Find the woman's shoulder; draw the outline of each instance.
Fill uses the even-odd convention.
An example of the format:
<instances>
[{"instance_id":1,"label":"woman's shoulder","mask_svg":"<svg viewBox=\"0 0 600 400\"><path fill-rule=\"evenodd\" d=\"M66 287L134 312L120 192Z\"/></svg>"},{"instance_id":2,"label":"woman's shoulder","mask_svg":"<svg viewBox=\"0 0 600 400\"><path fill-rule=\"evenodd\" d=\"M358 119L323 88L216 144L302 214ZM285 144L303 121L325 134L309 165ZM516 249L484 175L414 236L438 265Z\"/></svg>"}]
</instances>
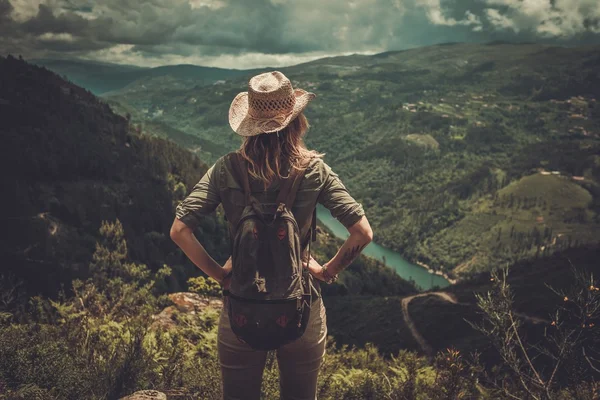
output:
<instances>
[{"instance_id":1,"label":"woman's shoulder","mask_svg":"<svg viewBox=\"0 0 600 400\"><path fill-rule=\"evenodd\" d=\"M239 186L234 176L235 174L234 163L236 162L237 152L230 152L218 158L213 165L214 173L218 180L220 188L231 187L237 187Z\"/></svg>"},{"instance_id":2,"label":"woman's shoulder","mask_svg":"<svg viewBox=\"0 0 600 400\"><path fill-rule=\"evenodd\" d=\"M238 162L238 158L239 154L236 150L226 154L217 159L214 164L215 168L225 173L231 173L235 168L234 164Z\"/></svg>"},{"instance_id":3,"label":"woman's shoulder","mask_svg":"<svg viewBox=\"0 0 600 400\"><path fill-rule=\"evenodd\" d=\"M224 155L217 159L215 163L215 165L223 166L223 165L227 166L229 165L236 160L237 155L238 157L238 153L237 151L233 151Z\"/></svg>"},{"instance_id":4,"label":"woman's shoulder","mask_svg":"<svg viewBox=\"0 0 600 400\"><path fill-rule=\"evenodd\" d=\"M316 185L322 185L326 180L328 176L331 171L330 167L326 164L322 157L313 157L309 164L305 173L305 180L312 183Z\"/></svg>"}]
</instances>

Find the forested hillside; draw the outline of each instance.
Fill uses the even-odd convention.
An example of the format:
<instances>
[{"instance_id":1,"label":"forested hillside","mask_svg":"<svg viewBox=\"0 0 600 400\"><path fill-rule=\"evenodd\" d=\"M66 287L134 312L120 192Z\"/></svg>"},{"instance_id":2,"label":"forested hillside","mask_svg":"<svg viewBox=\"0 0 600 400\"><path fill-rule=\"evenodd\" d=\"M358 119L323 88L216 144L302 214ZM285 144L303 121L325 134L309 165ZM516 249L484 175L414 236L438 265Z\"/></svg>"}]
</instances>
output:
<instances>
[{"instance_id":1,"label":"forested hillside","mask_svg":"<svg viewBox=\"0 0 600 400\"><path fill-rule=\"evenodd\" d=\"M96 95L114 91L145 90L147 82L150 88L160 83L164 85L171 84L180 89L192 86L210 84L217 81L244 74L244 71L218 68L204 67L193 65L183 65L163 66L151 68L90 61L72 60L38 59L40 60L28 60L33 63L47 68L66 78L79 86L86 88Z\"/></svg>"},{"instance_id":2,"label":"forested hillside","mask_svg":"<svg viewBox=\"0 0 600 400\"><path fill-rule=\"evenodd\" d=\"M9 56L0 60L0 115L3 146L0 151L4 199L0 217L3 222L0 254L3 276L22 281L30 293L56 294L63 284L69 285L73 278L86 276L101 222L120 220L124 228L131 260L143 263L156 271L166 263L174 268L173 277L168 279L171 290L184 288L187 275L194 271L168 236L177 203L197 181L207 167L198 158L171 141L134 133L126 119L113 113L107 105L87 91L64 80L52 72ZM228 255L228 243L221 220L216 217L205 218L199 231L206 246L217 259L224 261Z\"/></svg>"},{"instance_id":3,"label":"forested hillside","mask_svg":"<svg viewBox=\"0 0 600 400\"><path fill-rule=\"evenodd\" d=\"M327 153L326 159L365 207L379 242L403 253L407 258L462 276L586 243L597 243L600 236L600 117L600 47L560 48L540 44L484 44L452 44L363 56L332 57L281 69L297 85L318 95L305 112L313 126L306 139L309 145ZM248 75L213 85L174 90L159 83L147 93L138 90L106 98L124 113L130 112L134 123L162 135L171 135L210 162L240 143L227 124L227 110L235 94L246 89Z\"/></svg>"}]
</instances>

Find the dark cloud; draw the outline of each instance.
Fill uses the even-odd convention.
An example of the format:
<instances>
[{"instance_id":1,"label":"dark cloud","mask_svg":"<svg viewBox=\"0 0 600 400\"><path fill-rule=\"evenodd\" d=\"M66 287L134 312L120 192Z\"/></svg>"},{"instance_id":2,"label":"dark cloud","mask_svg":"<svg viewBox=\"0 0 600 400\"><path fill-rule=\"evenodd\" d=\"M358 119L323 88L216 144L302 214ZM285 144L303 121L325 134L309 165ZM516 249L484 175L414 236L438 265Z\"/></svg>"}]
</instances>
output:
<instances>
[{"instance_id":1,"label":"dark cloud","mask_svg":"<svg viewBox=\"0 0 600 400\"><path fill-rule=\"evenodd\" d=\"M37 15L21 24L20 29L27 34L38 35L46 33L68 33L73 35L82 36L87 35L90 27L89 21L75 14L67 12L58 16L54 15L52 10L48 5L41 4Z\"/></svg>"},{"instance_id":2,"label":"dark cloud","mask_svg":"<svg viewBox=\"0 0 600 400\"><path fill-rule=\"evenodd\" d=\"M321 56L354 52L377 52L451 41L483 42L493 40L541 41L567 44L600 42L600 1L590 0L312 0L0 0L0 53L18 52L27 57L58 57L67 52L70 56L121 62L152 64L179 62L191 62L232 67L284 64Z\"/></svg>"},{"instance_id":3,"label":"dark cloud","mask_svg":"<svg viewBox=\"0 0 600 400\"><path fill-rule=\"evenodd\" d=\"M7 0L0 0L0 20L4 21L5 20L9 18L13 8L12 4Z\"/></svg>"}]
</instances>

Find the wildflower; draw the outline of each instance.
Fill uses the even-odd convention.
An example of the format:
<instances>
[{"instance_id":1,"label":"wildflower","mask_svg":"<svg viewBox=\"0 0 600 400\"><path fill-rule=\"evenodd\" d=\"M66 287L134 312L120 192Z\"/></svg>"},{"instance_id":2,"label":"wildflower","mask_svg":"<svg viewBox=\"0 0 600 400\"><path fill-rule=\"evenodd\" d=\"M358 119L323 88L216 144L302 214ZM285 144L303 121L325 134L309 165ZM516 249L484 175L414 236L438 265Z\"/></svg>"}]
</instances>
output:
<instances>
[{"instance_id":1,"label":"wildflower","mask_svg":"<svg viewBox=\"0 0 600 400\"><path fill-rule=\"evenodd\" d=\"M570 299L566 296L564 298L565 303L566 302Z\"/></svg>"},{"instance_id":2,"label":"wildflower","mask_svg":"<svg viewBox=\"0 0 600 400\"><path fill-rule=\"evenodd\" d=\"M553 326L557 325L556 324L556 321L552 321L551 324Z\"/></svg>"},{"instance_id":3,"label":"wildflower","mask_svg":"<svg viewBox=\"0 0 600 400\"><path fill-rule=\"evenodd\" d=\"M589 289L591 291L597 290L597 288L592 285L591 285Z\"/></svg>"},{"instance_id":4,"label":"wildflower","mask_svg":"<svg viewBox=\"0 0 600 400\"><path fill-rule=\"evenodd\" d=\"M493 283L494 279L495 278L490 278L490 282L491 280Z\"/></svg>"}]
</instances>

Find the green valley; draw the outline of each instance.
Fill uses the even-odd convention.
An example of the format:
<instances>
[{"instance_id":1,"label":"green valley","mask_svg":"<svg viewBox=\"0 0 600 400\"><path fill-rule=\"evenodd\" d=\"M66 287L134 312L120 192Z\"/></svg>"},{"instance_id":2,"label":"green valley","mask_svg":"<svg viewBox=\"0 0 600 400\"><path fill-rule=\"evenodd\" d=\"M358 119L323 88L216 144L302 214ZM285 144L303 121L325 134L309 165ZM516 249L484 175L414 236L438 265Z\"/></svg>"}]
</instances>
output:
<instances>
[{"instance_id":1,"label":"green valley","mask_svg":"<svg viewBox=\"0 0 600 400\"><path fill-rule=\"evenodd\" d=\"M463 280L434 293L422 293L379 260L361 256L331 285L321 285L327 310L328 352L317 383L320 399L401 399L512 398L530 393L550 398L591 399L596 394L600 289L592 277L598 274L598 175L597 137L590 135L551 135L506 129L506 143L476 128L423 128L437 116L433 110L416 111L408 104L387 109L376 105L373 100L335 120L317 101L309 117L314 123L309 144L329 152L328 159L367 208L381 241L412 257L439 266L457 265ZM205 280L167 236L176 205L206 170L206 164L235 145L236 140L222 124L206 125L209 113L177 119L175 111L190 112L199 101L210 108L211 97L200 97L201 92L229 91L215 107L226 107L235 84L228 82L193 88L195 103L186 98L185 106L147 105L163 111L149 116L136 102L136 90L108 97L113 109L130 116L117 116L102 99L46 70L10 56L0 59L0 112L4 145L0 151L8 197L0 218L4 222L0 253L3 265L0 275L0 399L116 399L147 387L165 392L169 399L221 399L217 345L218 316L222 306L218 284ZM205 219L194 233L212 255L222 262L230 253L221 211ZM261 394L268 399L280 395L275 355L269 354ZM331 258L341 241L321 226L314 252L317 259ZM351 61L363 66L380 56L324 60L349 72L357 69L343 64ZM483 270L501 263L511 263L507 282ZM596 110L589 99L591 125L585 129L596 129ZM520 382L539 372L541 381L522 387ZM357 107L340 94L338 107ZM322 97L337 84L344 88L348 80L336 78ZM472 322L494 332L486 334L472 327ZM516 339L526 342L515 354Z\"/></svg>"},{"instance_id":2,"label":"green valley","mask_svg":"<svg viewBox=\"0 0 600 400\"><path fill-rule=\"evenodd\" d=\"M305 113L313 126L307 136L308 145L326 153L326 159L364 206L375 229L376 241L403 254L407 258L460 277L523 259L529 259L580 244L597 243L600 231L600 103L599 46L566 48L535 44L448 44L367 56L357 55L327 58L280 69L297 85L318 95ZM132 123L142 130L171 137L211 162L240 143L226 122L229 104L235 95L245 89L250 73L208 85L181 88L169 81L139 81L147 90L124 90L104 97L117 111L130 114Z\"/></svg>"}]
</instances>

